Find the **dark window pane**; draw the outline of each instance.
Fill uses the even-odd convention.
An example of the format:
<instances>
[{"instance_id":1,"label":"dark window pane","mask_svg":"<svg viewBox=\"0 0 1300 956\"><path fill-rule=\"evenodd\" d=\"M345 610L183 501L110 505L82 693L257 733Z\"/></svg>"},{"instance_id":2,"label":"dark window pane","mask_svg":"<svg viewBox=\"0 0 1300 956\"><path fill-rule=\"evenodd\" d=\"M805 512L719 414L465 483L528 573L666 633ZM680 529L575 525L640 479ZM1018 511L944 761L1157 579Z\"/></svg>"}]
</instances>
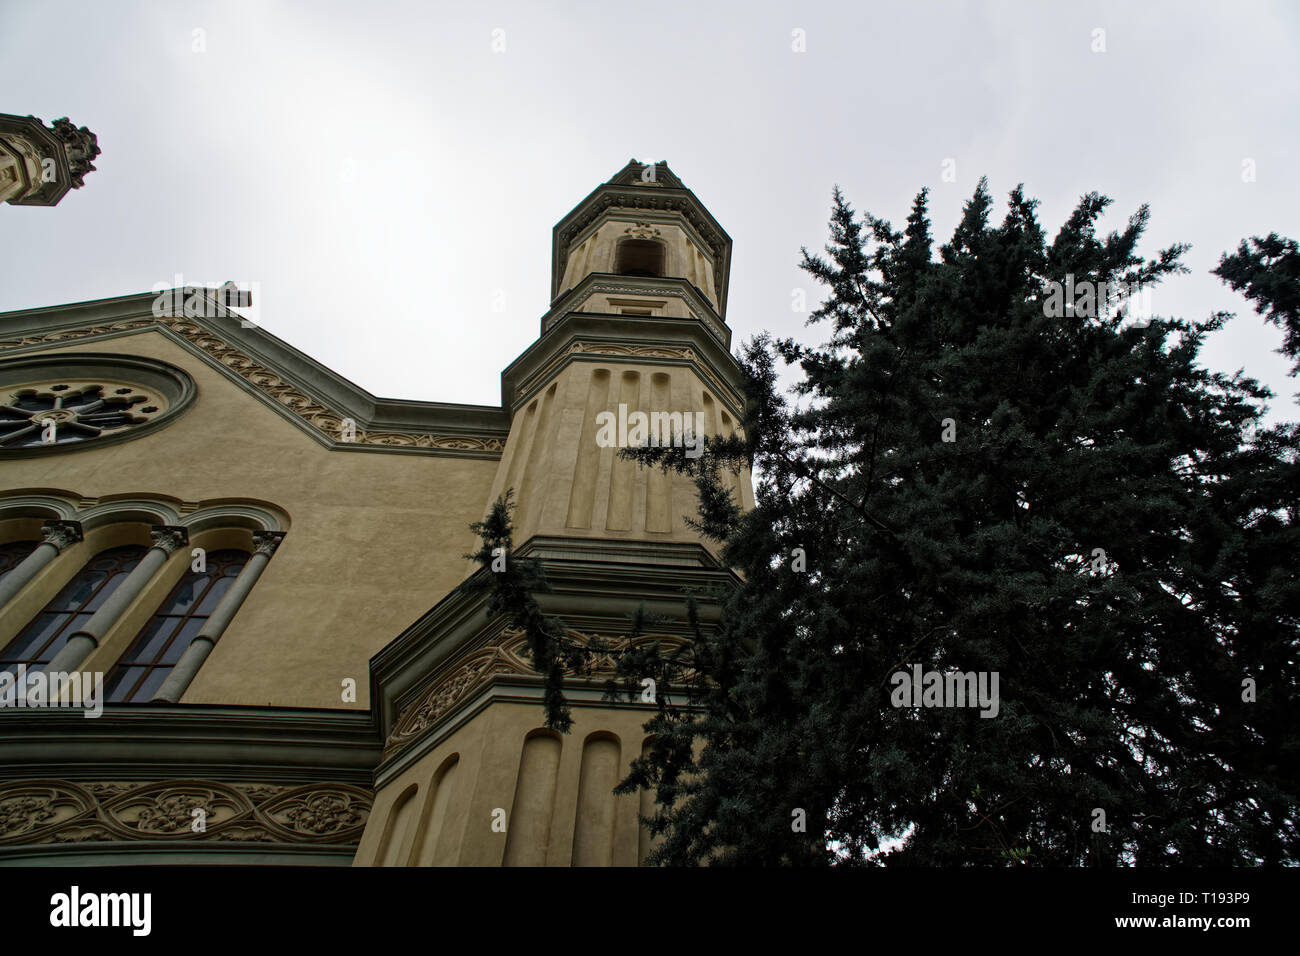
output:
<instances>
[{"instance_id":1,"label":"dark window pane","mask_svg":"<svg viewBox=\"0 0 1300 956\"><path fill-rule=\"evenodd\" d=\"M49 661L66 642L66 637L85 623L91 615L90 596L110 593L126 575L118 575L116 580L110 581L114 571L127 572L137 564L146 551L143 547L131 545L109 549L95 556L64 588L33 621L29 623L0 655L0 659L9 661L26 660ZM46 646L45 642L56 633L58 637ZM58 612L83 612L66 615Z\"/></svg>"},{"instance_id":2,"label":"dark window pane","mask_svg":"<svg viewBox=\"0 0 1300 956\"><path fill-rule=\"evenodd\" d=\"M81 572L58 598L61 609L73 610L82 606L109 577L109 571L97 571Z\"/></svg>"},{"instance_id":3,"label":"dark window pane","mask_svg":"<svg viewBox=\"0 0 1300 956\"><path fill-rule=\"evenodd\" d=\"M125 571L118 571L102 584L89 600L85 603L84 607L91 610L96 610L104 603L117 587L123 583L130 572Z\"/></svg>"},{"instance_id":4,"label":"dark window pane","mask_svg":"<svg viewBox=\"0 0 1300 956\"><path fill-rule=\"evenodd\" d=\"M151 698L202 627L248 559L249 553L236 549L223 549L207 553L204 572L189 571L177 584L154 616L143 629L131 648L110 675L108 683L115 688L113 700L146 701ZM141 673L140 664L161 664L153 670L138 692L131 689ZM124 675L135 674L136 679Z\"/></svg>"},{"instance_id":5,"label":"dark window pane","mask_svg":"<svg viewBox=\"0 0 1300 956\"><path fill-rule=\"evenodd\" d=\"M66 628L36 656L36 663L40 663L45 664L49 663L58 652L67 644L69 638L73 632L71 628Z\"/></svg>"},{"instance_id":6,"label":"dark window pane","mask_svg":"<svg viewBox=\"0 0 1300 956\"><path fill-rule=\"evenodd\" d=\"M130 699L137 702L147 702L153 697L171 671L172 667L155 667L150 673L139 690Z\"/></svg>"},{"instance_id":7,"label":"dark window pane","mask_svg":"<svg viewBox=\"0 0 1300 956\"><path fill-rule=\"evenodd\" d=\"M0 581L33 552L39 543L34 541L23 541L7 544L0 548Z\"/></svg>"},{"instance_id":8,"label":"dark window pane","mask_svg":"<svg viewBox=\"0 0 1300 956\"><path fill-rule=\"evenodd\" d=\"M141 638L135 645L123 661L133 663L138 662L153 663L176 628L177 618L154 617L148 624Z\"/></svg>"},{"instance_id":9,"label":"dark window pane","mask_svg":"<svg viewBox=\"0 0 1300 956\"><path fill-rule=\"evenodd\" d=\"M209 616L215 609L221 598L228 590L233 581L233 577L221 577L214 581L211 587L195 611L197 615Z\"/></svg>"},{"instance_id":10,"label":"dark window pane","mask_svg":"<svg viewBox=\"0 0 1300 956\"><path fill-rule=\"evenodd\" d=\"M202 626L206 622L206 618L190 618L185 624L178 635L167 648L163 655L161 662L168 664L176 663L185 650L199 632Z\"/></svg>"},{"instance_id":11,"label":"dark window pane","mask_svg":"<svg viewBox=\"0 0 1300 956\"><path fill-rule=\"evenodd\" d=\"M211 579L207 573L191 573L177 584L170 599L169 604L164 606L164 613L184 613L190 610L199 599L209 584Z\"/></svg>"},{"instance_id":12,"label":"dark window pane","mask_svg":"<svg viewBox=\"0 0 1300 956\"><path fill-rule=\"evenodd\" d=\"M15 661L29 660L36 651L41 647L70 619L67 614L43 614L30 625L19 636L5 651L4 660Z\"/></svg>"},{"instance_id":13,"label":"dark window pane","mask_svg":"<svg viewBox=\"0 0 1300 956\"><path fill-rule=\"evenodd\" d=\"M105 699L109 702L120 702L126 699L146 668L140 667L126 667L117 669L106 682L105 691Z\"/></svg>"}]
</instances>

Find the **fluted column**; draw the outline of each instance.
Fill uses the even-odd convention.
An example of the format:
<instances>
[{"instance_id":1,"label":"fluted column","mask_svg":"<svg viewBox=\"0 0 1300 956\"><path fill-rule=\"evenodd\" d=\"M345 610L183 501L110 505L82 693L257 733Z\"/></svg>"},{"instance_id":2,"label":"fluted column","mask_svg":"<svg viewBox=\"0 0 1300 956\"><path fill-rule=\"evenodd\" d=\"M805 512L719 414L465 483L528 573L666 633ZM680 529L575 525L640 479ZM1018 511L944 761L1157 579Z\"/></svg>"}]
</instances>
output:
<instances>
[{"instance_id":1,"label":"fluted column","mask_svg":"<svg viewBox=\"0 0 1300 956\"><path fill-rule=\"evenodd\" d=\"M261 574L283 537L283 532L260 532L253 535L254 552L199 632L193 639L154 696L152 701L176 703L184 693L220 637L235 615Z\"/></svg>"},{"instance_id":2,"label":"fluted column","mask_svg":"<svg viewBox=\"0 0 1300 956\"><path fill-rule=\"evenodd\" d=\"M46 521L42 527L43 541L17 566L0 582L0 608L12 598L41 570L68 546L82 540L82 529L77 521Z\"/></svg>"},{"instance_id":3,"label":"fluted column","mask_svg":"<svg viewBox=\"0 0 1300 956\"><path fill-rule=\"evenodd\" d=\"M151 531L152 546L125 580L114 590L86 624L71 635L67 642L46 667L47 672L67 672L75 670L98 645L105 632L115 623L126 608L143 590L174 551L188 543L188 533L184 527L156 526Z\"/></svg>"}]
</instances>

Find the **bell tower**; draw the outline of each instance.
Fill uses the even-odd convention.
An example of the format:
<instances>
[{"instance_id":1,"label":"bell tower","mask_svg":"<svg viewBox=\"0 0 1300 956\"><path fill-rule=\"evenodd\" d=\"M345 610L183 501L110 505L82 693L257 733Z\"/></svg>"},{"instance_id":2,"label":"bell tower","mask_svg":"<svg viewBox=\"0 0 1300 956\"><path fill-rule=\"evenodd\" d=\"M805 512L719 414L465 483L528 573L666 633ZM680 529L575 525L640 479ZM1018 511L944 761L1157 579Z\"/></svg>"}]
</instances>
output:
<instances>
[{"instance_id":1,"label":"bell tower","mask_svg":"<svg viewBox=\"0 0 1300 956\"><path fill-rule=\"evenodd\" d=\"M551 307L541 319L541 338L504 372L505 402L513 411L511 434L489 501L513 488L518 507L515 517L516 546L535 536L668 543L700 542L681 517L695 514L694 485L687 479L639 467L617 457L618 447L637 443L633 432L638 415L645 415L646 439L699 426L706 435L732 435L737 431L741 402L724 311L732 240L664 162L651 167L633 161L563 218L554 229ZM747 474L727 478L740 506L753 505ZM613 444L599 426L611 420L619 427Z\"/></svg>"},{"instance_id":2,"label":"bell tower","mask_svg":"<svg viewBox=\"0 0 1300 956\"><path fill-rule=\"evenodd\" d=\"M552 307L591 276L619 276L626 280L657 279L680 280L704 298L720 321L724 316L731 243L729 237L665 164L645 165L632 161L609 181L599 187L561 221L554 229ZM652 292L642 296L631 292L599 299L614 314L682 314Z\"/></svg>"},{"instance_id":3,"label":"bell tower","mask_svg":"<svg viewBox=\"0 0 1300 956\"><path fill-rule=\"evenodd\" d=\"M725 318L731 239L665 163L649 165L633 161L581 201L554 228L551 302L534 343L502 373L503 405L510 415L510 435L480 513L507 490L514 491L514 551L542 561L553 591L538 597L546 612L561 617L575 640L597 636L619 648L631 640L629 617L640 608L669 621L640 638L670 646L687 638L686 592L695 593L705 627L718 619L719 593L736 582L712 549L684 520L698 509L693 481L621 459L619 449L645 441L691 445L696 435L737 435L743 399ZM653 813L652 793L615 797L612 790L649 742L642 726L655 709L651 703L610 703L601 697L612 659L589 678L565 681L575 725L565 736L543 727L542 680L531 668L521 633L486 613L483 596L454 591L372 660L372 695L387 742L376 775L376 801L356 858L357 865L638 865L651 847L637 816ZM740 508L754 506L750 476L746 470L723 478Z\"/></svg>"}]
</instances>

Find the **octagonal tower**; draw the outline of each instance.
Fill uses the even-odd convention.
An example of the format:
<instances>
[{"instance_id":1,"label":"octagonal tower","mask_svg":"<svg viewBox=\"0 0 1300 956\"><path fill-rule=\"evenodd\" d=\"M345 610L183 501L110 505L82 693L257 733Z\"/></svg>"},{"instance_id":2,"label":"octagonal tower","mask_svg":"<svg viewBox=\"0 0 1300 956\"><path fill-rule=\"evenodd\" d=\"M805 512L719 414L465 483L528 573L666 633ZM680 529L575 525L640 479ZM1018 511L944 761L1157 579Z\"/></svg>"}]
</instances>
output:
<instances>
[{"instance_id":1,"label":"octagonal tower","mask_svg":"<svg viewBox=\"0 0 1300 956\"><path fill-rule=\"evenodd\" d=\"M515 492L515 553L541 559L554 590L539 597L545 611L561 616L575 640L597 636L617 646L631 639L630 616L641 607L670 621L644 637L670 644L687 639L686 591L698 595L706 627L718 620L720 593L736 582L712 548L684 520L698 509L693 481L623 460L617 452L649 435L688 443L697 435L737 435L743 399L725 317L731 239L664 162L652 166L632 161L561 219L554 229L551 306L541 318L539 339L503 372L503 405L511 417L509 437L482 510L508 490ZM650 843L637 815L651 813L652 794L615 797L611 790L648 743L642 726L654 705L603 701L604 671L566 685L575 725L566 736L543 727L542 682L511 622L484 614L484 596L453 592L372 660L372 693L387 740L376 778L376 803L356 857L357 865L635 865L646 857ZM724 479L741 508L754 506L750 475L741 471Z\"/></svg>"}]
</instances>

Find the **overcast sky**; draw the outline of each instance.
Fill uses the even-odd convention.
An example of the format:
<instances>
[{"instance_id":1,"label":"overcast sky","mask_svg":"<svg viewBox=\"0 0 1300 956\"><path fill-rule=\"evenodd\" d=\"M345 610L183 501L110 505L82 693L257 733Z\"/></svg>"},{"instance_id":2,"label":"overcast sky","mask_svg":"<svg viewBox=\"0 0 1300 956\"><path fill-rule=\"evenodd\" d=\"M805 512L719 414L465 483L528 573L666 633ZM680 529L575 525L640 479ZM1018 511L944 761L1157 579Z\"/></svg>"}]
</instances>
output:
<instances>
[{"instance_id":1,"label":"overcast sky","mask_svg":"<svg viewBox=\"0 0 1300 956\"><path fill-rule=\"evenodd\" d=\"M259 292L251 319L377 396L499 405L499 372L535 339L548 302L553 224L630 159L667 161L734 239L728 318L737 343L762 330L813 337L790 306L794 287L821 294L797 267L800 246L823 247L832 186L838 182L853 205L902 224L915 192L930 186L936 239L945 240L982 174L1001 205L1017 182L1042 201L1040 218L1051 237L1082 194L1095 189L1116 200L1105 227L1118 228L1143 201L1153 209L1144 254L1179 240L1191 243L1188 274L1154 291L1155 312L1196 318L1222 308L1239 314L1203 355L1211 367L1248 372L1273 387L1275 417L1297 417L1279 333L1207 272L1243 237L1274 231L1300 239L1299 4L1225 3L707 2L159 2L0 0L0 113L69 118L97 133L103 153L94 172L56 208L0 207L0 312L145 292L162 284L234 281Z\"/></svg>"}]
</instances>

